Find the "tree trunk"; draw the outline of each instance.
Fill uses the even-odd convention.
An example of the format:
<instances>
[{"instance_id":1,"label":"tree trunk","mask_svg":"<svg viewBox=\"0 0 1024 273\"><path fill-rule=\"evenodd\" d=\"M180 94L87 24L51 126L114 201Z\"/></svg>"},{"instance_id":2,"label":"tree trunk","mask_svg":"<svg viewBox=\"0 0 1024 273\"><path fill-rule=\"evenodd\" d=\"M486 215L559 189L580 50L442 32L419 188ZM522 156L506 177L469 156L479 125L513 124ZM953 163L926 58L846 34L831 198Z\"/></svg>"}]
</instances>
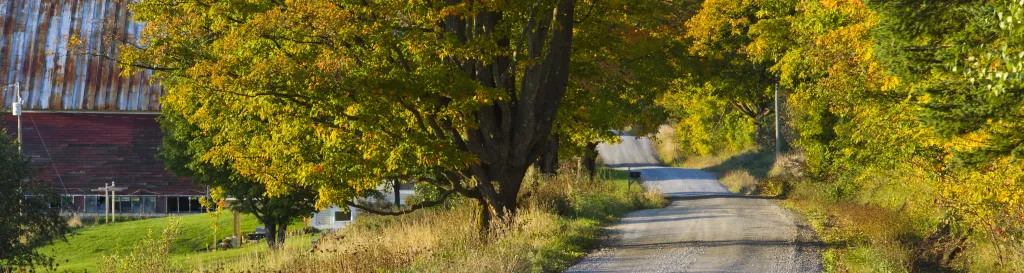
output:
<instances>
[{"instance_id":1,"label":"tree trunk","mask_svg":"<svg viewBox=\"0 0 1024 273\"><path fill-rule=\"evenodd\" d=\"M513 48L507 33L495 32L504 16L500 12L482 11L464 18L453 14L445 18L445 30L464 42L476 38L489 37L494 39L507 51L525 46L524 54L536 61L516 72L509 56L498 56L488 60L466 59L453 61L472 78L482 86L506 90L507 99L494 101L473 112L474 118L479 124L463 132L458 132L451 120L427 121L435 131L450 138L455 145L477 157L479 161L469 166L465 173L477 181L473 195L478 197L481 203L478 209L478 225L483 228L490 228L490 221L508 221L514 217L518 203L518 196L527 169L541 157L551 137L558 109L564 97L568 83L574 19L575 0L559 0L553 9L537 10L537 15L532 15L523 32L524 38ZM449 4L457 4L458 0L452 0Z\"/></svg>"},{"instance_id":2,"label":"tree trunk","mask_svg":"<svg viewBox=\"0 0 1024 273\"><path fill-rule=\"evenodd\" d=\"M598 142L590 142L586 144L583 159L583 167L586 171L588 175L589 182L593 183L596 170L596 166L597 158L599 155L596 149Z\"/></svg>"},{"instance_id":3,"label":"tree trunk","mask_svg":"<svg viewBox=\"0 0 1024 273\"><path fill-rule=\"evenodd\" d=\"M280 247L284 245L286 237L287 225L283 224L279 226L277 234L277 239L276 243L278 247Z\"/></svg>"},{"instance_id":4,"label":"tree trunk","mask_svg":"<svg viewBox=\"0 0 1024 273\"><path fill-rule=\"evenodd\" d=\"M541 173L546 174L552 175L557 174L557 170L559 167L559 140L558 136L553 134L549 139L542 155L540 158L539 162Z\"/></svg>"},{"instance_id":5,"label":"tree trunk","mask_svg":"<svg viewBox=\"0 0 1024 273\"><path fill-rule=\"evenodd\" d=\"M477 171L474 176L479 181L490 181L490 183L479 183L480 193L481 199L485 209L488 210L486 214L482 213L478 213L478 220L487 219L491 221L507 221L512 220L516 213L518 204L518 197L524 177L528 168L534 162L530 161L526 161L518 164L510 163L506 165L476 166ZM491 223L481 223L485 227L489 227Z\"/></svg>"},{"instance_id":6,"label":"tree trunk","mask_svg":"<svg viewBox=\"0 0 1024 273\"><path fill-rule=\"evenodd\" d=\"M396 211L401 209L400 188L400 181L396 179L394 182L393 189L394 193L394 203Z\"/></svg>"},{"instance_id":7,"label":"tree trunk","mask_svg":"<svg viewBox=\"0 0 1024 273\"><path fill-rule=\"evenodd\" d=\"M276 224L277 223L267 222L269 223L265 223L266 229L266 240L269 248L272 250L276 249L277 244L275 235L276 235L278 228Z\"/></svg>"},{"instance_id":8,"label":"tree trunk","mask_svg":"<svg viewBox=\"0 0 1024 273\"><path fill-rule=\"evenodd\" d=\"M477 199L478 202L476 210L476 225L481 236L486 237L487 233L490 229L491 223L491 214L487 204L483 199Z\"/></svg>"}]
</instances>

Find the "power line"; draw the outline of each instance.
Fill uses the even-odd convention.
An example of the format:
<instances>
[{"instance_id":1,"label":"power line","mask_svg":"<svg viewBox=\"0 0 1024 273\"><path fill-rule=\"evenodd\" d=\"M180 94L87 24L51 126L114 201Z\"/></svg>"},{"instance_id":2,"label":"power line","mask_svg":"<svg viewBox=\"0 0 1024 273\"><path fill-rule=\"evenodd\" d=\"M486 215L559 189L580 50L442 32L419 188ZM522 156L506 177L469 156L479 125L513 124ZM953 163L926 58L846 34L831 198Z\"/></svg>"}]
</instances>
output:
<instances>
[{"instance_id":1,"label":"power line","mask_svg":"<svg viewBox=\"0 0 1024 273\"><path fill-rule=\"evenodd\" d=\"M30 119L43 147L46 153L48 158L51 160L50 165L54 170L63 189L66 195L68 195L68 192L60 174L56 166L55 161L52 157L45 142L42 137L39 129L35 122L33 116L29 115Z\"/></svg>"}]
</instances>

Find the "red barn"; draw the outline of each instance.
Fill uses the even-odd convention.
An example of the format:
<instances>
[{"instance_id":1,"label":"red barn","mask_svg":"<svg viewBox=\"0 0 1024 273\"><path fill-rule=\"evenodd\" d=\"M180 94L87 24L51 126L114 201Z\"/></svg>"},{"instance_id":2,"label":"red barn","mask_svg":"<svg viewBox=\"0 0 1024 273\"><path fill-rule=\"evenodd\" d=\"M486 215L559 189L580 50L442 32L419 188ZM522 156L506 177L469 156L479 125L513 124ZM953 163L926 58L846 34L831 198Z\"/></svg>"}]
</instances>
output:
<instances>
[{"instance_id":1,"label":"red barn","mask_svg":"<svg viewBox=\"0 0 1024 273\"><path fill-rule=\"evenodd\" d=\"M132 20L127 8L130 0L0 0L0 91L0 102L4 102L4 117L0 121L9 134L16 134L17 118L9 110L18 95L23 99L22 131L23 139L23 152L39 170L39 179L50 183L61 193L66 194L81 213L103 213L106 201L102 192L91 191L113 181L126 189L118 193L115 207L119 213L151 214L199 212L197 197L207 194L206 188L192 184L189 179L173 176L155 156L161 144L162 133L156 120L161 110L159 100L163 93L161 86L152 79L152 71L140 71L128 77L120 77L121 70L113 60L82 52L95 53L117 58L120 41L136 41L143 26ZM81 41L81 52L68 48L72 36ZM20 85L20 94L10 87L15 83Z\"/></svg>"}]
</instances>

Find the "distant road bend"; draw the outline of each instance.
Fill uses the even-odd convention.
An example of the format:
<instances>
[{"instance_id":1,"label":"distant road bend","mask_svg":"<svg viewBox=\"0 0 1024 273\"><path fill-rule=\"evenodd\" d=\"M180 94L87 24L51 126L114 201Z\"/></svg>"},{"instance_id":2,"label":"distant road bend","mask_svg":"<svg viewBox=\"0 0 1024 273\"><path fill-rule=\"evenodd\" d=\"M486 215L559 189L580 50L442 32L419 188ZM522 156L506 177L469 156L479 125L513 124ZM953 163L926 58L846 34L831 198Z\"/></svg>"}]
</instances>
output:
<instances>
[{"instance_id":1,"label":"distant road bend","mask_svg":"<svg viewBox=\"0 0 1024 273\"><path fill-rule=\"evenodd\" d=\"M637 211L624 216L621 222L611 227L612 234L604 248L590 254L565 272L821 272L821 253L812 233L798 218L768 199L731 194L712 174L700 170L663 167L649 139L621 136L622 142L615 145L601 144L598 149L607 166L617 168L630 168L641 172L646 185L660 190L674 201L666 208Z\"/></svg>"}]
</instances>

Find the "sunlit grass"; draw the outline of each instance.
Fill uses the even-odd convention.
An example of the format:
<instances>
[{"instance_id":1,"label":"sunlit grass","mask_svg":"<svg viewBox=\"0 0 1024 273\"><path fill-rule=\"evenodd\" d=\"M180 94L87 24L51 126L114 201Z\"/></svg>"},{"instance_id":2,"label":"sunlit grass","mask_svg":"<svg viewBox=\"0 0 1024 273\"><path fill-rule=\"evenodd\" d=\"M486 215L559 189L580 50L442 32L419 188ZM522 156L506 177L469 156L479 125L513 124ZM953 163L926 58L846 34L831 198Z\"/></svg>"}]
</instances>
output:
<instances>
[{"instance_id":1,"label":"sunlit grass","mask_svg":"<svg viewBox=\"0 0 1024 273\"><path fill-rule=\"evenodd\" d=\"M232 257L210 257L201 267L192 268L198 271L256 271L307 272L491 272L561 271L573 261L585 255L587 248L594 247L601 232L601 227L612 222L626 212L637 209L663 206L668 202L657 193L645 191L636 186L626 190L625 171L603 171L593 184L583 175L565 174L554 177L529 176L524 187L524 195L518 215L513 221L500 223L483 237L473 225L475 201L461 199L444 208L429 209L402 216L365 216L338 232L325 235L316 246L295 244L277 252L254 252Z\"/></svg>"},{"instance_id":2,"label":"sunlit grass","mask_svg":"<svg viewBox=\"0 0 1024 273\"><path fill-rule=\"evenodd\" d=\"M79 272L84 271L95 272L99 270L99 264L103 257L117 252L127 253L150 233L159 234L173 218L179 219L181 233L171 246L172 260L187 262L196 259L212 259L230 256L235 253L256 249L265 244L254 244L242 249L233 250L207 251L208 246L212 244L214 239L211 218L205 213L127 221L107 224L91 224L75 229L73 234L69 235L67 242L59 241L39 250L42 254L50 255L56 259L59 271ZM217 222L219 229L216 235L218 240L231 235L233 231L233 219L230 212L223 212ZM242 214L241 226L243 233L252 232L259 223L252 215Z\"/></svg>"}]
</instances>

